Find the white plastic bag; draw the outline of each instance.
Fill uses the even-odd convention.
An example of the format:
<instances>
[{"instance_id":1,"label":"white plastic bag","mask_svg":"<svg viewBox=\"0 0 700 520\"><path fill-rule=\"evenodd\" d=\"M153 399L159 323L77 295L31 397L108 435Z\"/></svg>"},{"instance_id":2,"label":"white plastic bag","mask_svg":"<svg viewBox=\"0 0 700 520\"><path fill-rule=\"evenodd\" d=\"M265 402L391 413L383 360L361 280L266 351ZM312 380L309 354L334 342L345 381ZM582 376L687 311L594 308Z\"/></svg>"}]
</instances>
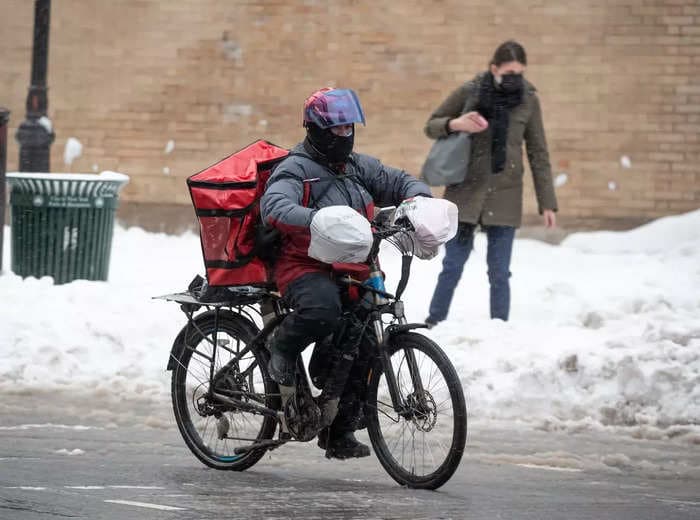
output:
<instances>
[{"instance_id":1,"label":"white plastic bag","mask_svg":"<svg viewBox=\"0 0 700 520\"><path fill-rule=\"evenodd\" d=\"M458 207L448 200L418 196L402 202L397 209L394 218L394 222L401 218L408 218L415 230L412 234L414 245L414 254L423 259L430 259L436 255L439 247L456 235L458 224Z\"/></svg>"},{"instance_id":2,"label":"white plastic bag","mask_svg":"<svg viewBox=\"0 0 700 520\"><path fill-rule=\"evenodd\" d=\"M364 262L368 257L373 241L373 237L369 221L356 211L348 206L330 206L318 210L312 220L310 228L311 239L307 255L324 263L355 263Z\"/></svg>"}]
</instances>

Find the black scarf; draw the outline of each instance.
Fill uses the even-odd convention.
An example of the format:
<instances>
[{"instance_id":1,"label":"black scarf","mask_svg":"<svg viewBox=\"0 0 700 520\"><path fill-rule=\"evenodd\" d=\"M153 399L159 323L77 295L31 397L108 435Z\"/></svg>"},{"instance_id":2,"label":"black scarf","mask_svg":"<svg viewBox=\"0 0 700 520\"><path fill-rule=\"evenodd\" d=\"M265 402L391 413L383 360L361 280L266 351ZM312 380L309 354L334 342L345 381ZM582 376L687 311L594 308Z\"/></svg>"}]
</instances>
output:
<instances>
[{"instance_id":1,"label":"black scarf","mask_svg":"<svg viewBox=\"0 0 700 520\"><path fill-rule=\"evenodd\" d=\"M479 100L477 111L488 120L492 133L492 173L500 173L504 169L506 160L507 136L509 121L509 111L521 103L524 90L521 83L520 88L509 92L495 84L494 77L490 71L483 77L480 85Z\"/></svg>"}]
</instances>

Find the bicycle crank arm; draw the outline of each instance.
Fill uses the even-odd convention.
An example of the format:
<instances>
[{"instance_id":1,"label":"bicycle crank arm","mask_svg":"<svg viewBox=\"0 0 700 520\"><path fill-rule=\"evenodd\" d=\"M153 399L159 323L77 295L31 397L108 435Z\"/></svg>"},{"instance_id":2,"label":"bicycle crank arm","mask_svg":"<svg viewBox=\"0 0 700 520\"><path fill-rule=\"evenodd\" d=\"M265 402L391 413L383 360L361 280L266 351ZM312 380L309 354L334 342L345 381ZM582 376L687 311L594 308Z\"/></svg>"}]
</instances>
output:
<instances>
[{"instance_id":1,"label":"bicycle crank arm","mask_svg":"<svg viewBox=\"0 0 700 520\"><path fill-rule=\"evenodd\" d=\"M285 413L289 399L294 395L295 391L295 386L286 386L281 384L277 386L279 387L280 393L282 403L281 410L276 412L275 416L278 420L280 424L280 433L282 434L292 436L288 426Z\"/></svg>"},{"instance_id":2,"label":"bicycle crank arm","mask_svg":"<svg viewBox=\"0 0 700 520\"><path fill-rule=\"evenodd\" d=\"M290 441L288 440L266 440L246 446L242 447L238 447L234 449L234 455L241 455L257 449L268 448L273 449Z\"/></svg>"}]
</instances>

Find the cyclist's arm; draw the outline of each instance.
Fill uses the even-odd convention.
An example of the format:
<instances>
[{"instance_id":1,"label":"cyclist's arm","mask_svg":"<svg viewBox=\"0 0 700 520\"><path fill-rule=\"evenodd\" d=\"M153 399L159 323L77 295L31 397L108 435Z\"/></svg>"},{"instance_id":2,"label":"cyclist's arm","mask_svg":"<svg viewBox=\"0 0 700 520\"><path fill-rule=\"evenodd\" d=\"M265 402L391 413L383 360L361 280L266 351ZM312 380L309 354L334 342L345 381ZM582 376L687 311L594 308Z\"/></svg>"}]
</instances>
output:
<instances>
[{"instance_id":1,"label":"cyclist's arm","mask_svg":"<svg viewBox=\"0 0 700 520\"><path fill-rule=\"evenodd\" d=\"M380 206L398 205L405 199L418 195L432 197L430 189L426 184L402 170L384 165L377 159L366 155L356 154L358 173L363 180L367 188L370 192L376 204Z\"/></svg>"},{"instance_id":2,"label":"cyclist's arm","mask_svg":"<svg viewBox=\"0 0 700 520\"><path fill-rule=\"evenodd\" d=\"M264 194L261 199L260 205L263 222L284 231L287 227L306 228L310 226L315 210L303 206L303 183L302 178L290 171L278 169L269 180Z\"/></svg>"}]
</instances>

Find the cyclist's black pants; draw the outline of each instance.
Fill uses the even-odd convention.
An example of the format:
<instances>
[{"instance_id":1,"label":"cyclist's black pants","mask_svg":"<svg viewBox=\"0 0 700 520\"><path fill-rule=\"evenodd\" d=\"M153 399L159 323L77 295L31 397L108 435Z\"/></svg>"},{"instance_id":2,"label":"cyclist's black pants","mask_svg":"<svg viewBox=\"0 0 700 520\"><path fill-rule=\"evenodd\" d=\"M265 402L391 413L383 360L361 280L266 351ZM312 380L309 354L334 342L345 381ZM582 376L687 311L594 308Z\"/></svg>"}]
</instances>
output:
<instances>
[{"instance_id":1,"label":"cyclist's black pants","mask_svg":"<svg viewBox=\"0 0 700 520\"><path fill-rule=\"evenodd\" d=\"M286 302L294 311L284 319L278 330L274 339L274 348L292 355L299 355L311 342L318 342L335 332L339 325L342 312L340 289L327 273L315 273L304 274L289 284L284 295ZM357 389L357 379L363 380L366 363L355 362L340 400L339 411L331 427L334 434L357 429L361 406Z\"/></svg>"}]
</instances>

